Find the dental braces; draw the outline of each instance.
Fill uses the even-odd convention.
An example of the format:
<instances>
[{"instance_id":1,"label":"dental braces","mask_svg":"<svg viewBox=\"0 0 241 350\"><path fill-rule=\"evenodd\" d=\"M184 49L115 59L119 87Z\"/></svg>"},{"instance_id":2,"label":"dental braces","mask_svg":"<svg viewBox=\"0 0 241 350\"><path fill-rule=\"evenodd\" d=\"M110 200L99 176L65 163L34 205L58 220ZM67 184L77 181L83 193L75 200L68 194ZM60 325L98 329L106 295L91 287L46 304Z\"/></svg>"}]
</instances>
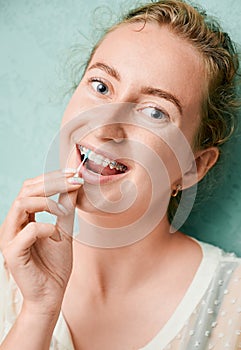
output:
<instances>
[{"instance_id":1,"label":"dental braces","mask_svg":"<svg viewBox=\"0 0 241 350\"><path fill-rule=\"evenodd\" d=\"M79 145L78 147L81 153L81 155L84 154L84 160L80 163L83 165L86 160L89 159L99 165L101 165L104 167L110 166L110 169L114 169L114 168L118 171L119 171L123 172L127 170L127 168L125 165L121 164L116 161L105 158L99 154L98 154L91 150L83 146Z\"/></svg>"}]
</instances>

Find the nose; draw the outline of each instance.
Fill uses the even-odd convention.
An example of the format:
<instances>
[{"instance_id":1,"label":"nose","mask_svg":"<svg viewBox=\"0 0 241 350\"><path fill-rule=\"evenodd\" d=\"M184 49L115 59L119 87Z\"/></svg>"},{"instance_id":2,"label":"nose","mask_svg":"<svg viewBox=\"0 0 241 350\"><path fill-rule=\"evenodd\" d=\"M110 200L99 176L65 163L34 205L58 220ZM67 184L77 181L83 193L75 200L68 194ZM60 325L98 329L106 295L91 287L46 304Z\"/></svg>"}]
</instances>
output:
<instances>
[{"instance_id":1,"label":"nose","mask_svg":"<svg viewBox=\"0 0 241 350\"><path fill-rule=\"evenodd\" d=\"M95 136L98 140L107 141L113 141L116 143L121 143L125 139L127 139L127 128L126 126L128 122L130 114L132 110L132 105L125 103L118 103L114 104L111 104L104 106L104 109L100 110L100 115L102 119L98 118L98 122L99 126L95 131Z\"/></svg>"},{"instance_id":2,"label":"nose","mask_svg":"<svg viewBox=\"0 0 241 350\"><path fill-rule=\"evenodd\" d=\"M97 129L95 133L95 137L103 141L109 141L113 140L116 143L121 143L126 137L125 131L123 125L119 123L113 123L109 122L109 123L104 125Z\"/></svg>"}]
</instances>

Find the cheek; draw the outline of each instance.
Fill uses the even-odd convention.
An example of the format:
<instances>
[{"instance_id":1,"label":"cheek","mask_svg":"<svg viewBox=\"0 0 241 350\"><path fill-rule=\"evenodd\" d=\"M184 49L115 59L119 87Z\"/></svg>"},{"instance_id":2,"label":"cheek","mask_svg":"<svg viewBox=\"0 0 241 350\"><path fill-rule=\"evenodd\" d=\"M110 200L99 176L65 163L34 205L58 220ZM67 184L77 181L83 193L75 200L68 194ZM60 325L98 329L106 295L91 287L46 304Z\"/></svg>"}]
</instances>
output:
<instances>
[{"instance_id":1,"label":"cheek","mask_svg":"<svg viewBox=\"0 0 241 350\"><path fill-rule=\"evenodd\" d=\"M160 157L163 163L166 173L168 177L170 188L181 176L182 172L180 164L180 161L174 151L168 147L169 146L164 145L161 150Z\"/></svg>"},{"instance_id":2,"label":"cheek","mask_svg":"<svg viewBox=\"0 0 241 350\"><path fill-rule=\"evenodd\" d=\"M197 119L191 126L186 123L182 123L179 128L173 125L170 126L163 137L161 142L157 140L156 144L158 145L157 153L162 160L165 167L168 173L171 185L182 179L190 167L195 161L193 151L193 141L195 133L197 129Z\"/></svg>"},{"instance_id":3,"label":"cheek","mask_svg":"<svg viewBox=\"0 0 241 350\"><path fill-rule=\"evenodd\" d=\"M180 139L176 137L176 133L166 129L165 136L163 131L162 136L158 137L149 132L144 138L143 136L142 143L144 139L144 141L148 152L145 152L144 156L142 159L142 163L147 171L146 174L153 178L159 177L159 181L165 189L170 189L174 182L180 178L182 172L181 169L182 162L184 162L184 150L180 152ZM142 172L142 176L144 176L144 172ZM175 127L174 131L178 129Z\"/></svg>"},{"instance_id":4,"label":"cheek","mask_svg":"<svg viewBox=\"0 0 241 350\"><path fill-rule=\"evenodd\" d=\"M93 103L91 103L90 98L89 99L86 92L86 88L81 84L80 84L75 91L70 100L64 112L64 114L62 120L62 125L63 125L70 121L81 113L87 110L93 106Z\"/></svg>"}]
</instances>

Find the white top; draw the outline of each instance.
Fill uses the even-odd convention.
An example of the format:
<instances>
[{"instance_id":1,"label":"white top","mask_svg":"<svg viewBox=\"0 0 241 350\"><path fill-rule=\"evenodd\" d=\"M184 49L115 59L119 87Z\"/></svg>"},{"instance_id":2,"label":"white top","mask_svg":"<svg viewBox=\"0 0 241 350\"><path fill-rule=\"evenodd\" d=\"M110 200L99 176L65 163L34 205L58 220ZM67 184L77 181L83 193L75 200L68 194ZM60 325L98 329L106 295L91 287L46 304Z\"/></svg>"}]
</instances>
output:
<instances>
[{"instance_id":1,"label":"white top","mask_svg":"<svg viewBox=\"0 0 241 350\"><path fill-rule=\"evenodd\" d=\"M241 349L241 259L232 254L225 253L220 249L211 245L201 242L197 242L201 246L203 253L203 258L193 280L184 297L169 320L154 338L145 346L138 350L165 350L169 349L174 350L208 350L212 349L219 350L223 350L228 349L232 350ZM21 308L22 298L21 294L12 277L9 277L5 268L2 256L0 254L0 342L6 336L13 324ZM69 329L61 312L53 334L50 350L74 350Z\"/></svg>"}]
</instances>

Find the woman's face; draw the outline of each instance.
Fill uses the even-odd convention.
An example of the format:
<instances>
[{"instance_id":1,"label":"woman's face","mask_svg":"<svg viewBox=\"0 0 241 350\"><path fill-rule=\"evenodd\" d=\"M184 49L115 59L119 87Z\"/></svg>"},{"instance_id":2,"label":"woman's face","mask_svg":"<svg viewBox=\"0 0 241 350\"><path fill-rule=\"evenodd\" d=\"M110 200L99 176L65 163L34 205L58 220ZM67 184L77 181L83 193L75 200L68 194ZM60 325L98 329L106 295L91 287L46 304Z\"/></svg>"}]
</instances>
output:
<instances>
[{"instance_id":1,"label":"woman's face","mask_svg":"<svg viewBox=\"0 0 241 350\"><path fill-rule=\"evenodd\" d=\"M121 185L124 181L126 193L132 193L134 183L135 189L135 196L132 204L122 210L118 217L125 222L135 220L144 213L150 203L154 187L160 201L157 205L167 207L171 191L178 183L182 183L182 174L190 165L190 156L182 138L192 145L200 121L202 97L205 87L205 76L201 56L191 45L171 32L167 27L161 27L156 24L147 23L142 31L143 23L123 24L108 34L101 43L95 53L87 69L83 78L68 105L63 118L62 128L79 115L79 126L71 129L68 146L71 154L68 166L78 166L80 162L78 151L71 152L78 144L114 160L117 159L128 168L123 174L107 177L108 170L104 175L90 175L87 164L81 175L85 178L85 185L79 191L77 207L85 211L105 216L106 202L114 204L123 199L121 192ZM158 171L158 184L153 187L152 174ZM100 173L99 168L95 166L91 169ZM184 156L180 167L180 154ZM81 134L81 128L89 131ZM91 115L89 120L85 115Z\"/></svg>"}]
</instances>

